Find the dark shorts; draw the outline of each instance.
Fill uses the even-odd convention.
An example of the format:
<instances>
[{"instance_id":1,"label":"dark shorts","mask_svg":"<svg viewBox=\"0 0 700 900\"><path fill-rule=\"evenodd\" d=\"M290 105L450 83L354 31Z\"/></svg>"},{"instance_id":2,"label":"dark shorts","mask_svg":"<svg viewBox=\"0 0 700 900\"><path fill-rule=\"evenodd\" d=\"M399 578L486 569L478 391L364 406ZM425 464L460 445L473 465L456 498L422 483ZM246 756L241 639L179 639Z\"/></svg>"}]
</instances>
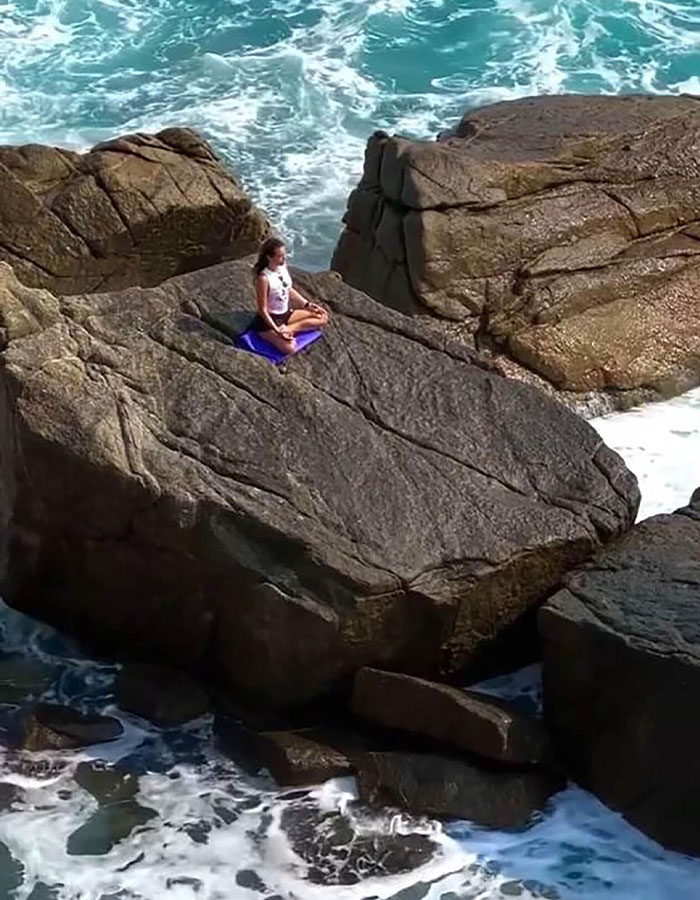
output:
<instances>
[{"instance_id":1,"label":"dark shorts","mask_svg":"<svg viewBox=\"0 0 700 900\"><path fill-rule=\"evenodd\" d=\"M291 309L282 314L277 314L271 313L270 316L273 321L277 326L286 325L290 319L292 310ZM251 328L258 332L264 332L270 330L266 321L258 314L253 321Z\"/></svg>"}]
</instances>

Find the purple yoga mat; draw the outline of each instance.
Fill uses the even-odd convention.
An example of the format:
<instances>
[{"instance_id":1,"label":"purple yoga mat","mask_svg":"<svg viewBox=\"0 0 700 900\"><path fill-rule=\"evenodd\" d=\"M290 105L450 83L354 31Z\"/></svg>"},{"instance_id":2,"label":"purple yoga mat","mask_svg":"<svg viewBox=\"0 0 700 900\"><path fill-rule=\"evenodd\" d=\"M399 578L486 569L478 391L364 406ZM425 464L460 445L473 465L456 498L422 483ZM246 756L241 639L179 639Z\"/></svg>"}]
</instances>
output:
<instances>
[{"instance_id":1,"label":"purple yoga mat","mask_svg":"<svg viewBox=\"0 0 700 900\"><path fill-rule=\"evenodd\" d=\"M258 332L248 329L235 339L234 344L240 349L246 350L264 358L275 364L279 364L290 357L289 354L285 354L278 350L260 336ZM307 347L322 336L322 331L317 329L296 334L297 352Z\"/></svg>"}]
</instances>

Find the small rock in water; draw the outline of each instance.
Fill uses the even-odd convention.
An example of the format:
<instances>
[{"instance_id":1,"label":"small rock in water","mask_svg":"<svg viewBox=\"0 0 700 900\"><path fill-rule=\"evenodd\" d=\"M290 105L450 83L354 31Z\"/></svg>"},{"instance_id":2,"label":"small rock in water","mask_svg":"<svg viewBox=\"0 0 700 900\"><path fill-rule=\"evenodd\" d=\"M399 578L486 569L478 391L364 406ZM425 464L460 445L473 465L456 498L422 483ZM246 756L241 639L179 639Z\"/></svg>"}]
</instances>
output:
<instances>
[{"instance_id":1,"label":"small rock in water","mask_svg":"<svg viewBox=\"0 0 700 900\"><path fill-rule=\"evenodd\" d=\"M11 656L0 661L0 703L13 704L22 702L39 695L47 689L56 676L57 668L49 664L19 656Z\"/></svg>"},{"instance_id":2,"label":"small rock in water","mask_svg":"<svg viewBox=\"0 0 700 900\"><path fill-rule=\"evenodd\" d=\"M203 820L202 821L185 823L180 830L186 833L194 843L201 844L207 844L209 840L209 834L212 828L211 823Z\"/></svg>"},{"instance_id":3,"label":"small rock in water","mask_svg":"<svg viewBox=\"0 0 700 900\"><path fill-rule=\"evenodd\" d=\"M259 893L263 893L267 891L267 887L257 874L251 870L240 870L236 875L236 884L240 886Z\"/></svg>"},{"instance_id":4,"label":"small rock in water","mask_svg":"<svg viewBox=\"0 0 700 900\"><path fill-rule=\"evenodd\" d=\"M165 665L144 663L129 663L119 673L116 684L117 702L122 709L140 716L163 728L176 727L201 716L208 711L210 703L208 694L201 684L187 673Z\"/></svg>"},{"instance_id":5,"label":"small rock in water","mask_svg":"<svg viewBox=\"0 0 700 900\"><path fill-rule=\"evenodd\" d=\"M146 823L158 815L155 810L141 806L134 801L130 800L100 807L87 821L69 836L67 843L67 854L72 855L102 855L108 853L112 847L129 836L134 829Z\"/></svg>"},{"instance_id":6,"label":"small rock in water","mask_svg":"<svg viewBox=\"0 0 700 900\"><path fill-rule=\"evenodd\" d=\"M166 884L167 889L180 885L191 887L197 893L202 887L202 881L194 877L184 876L180 876L178 877L172 877L167 879Z\"/></svg>"},{"instance_id":7,"label":"small rock in water","mask_svg":"<svg viewBox=\"0 0 700 900\"><path fill-rule=\"evenodd\" d=\"M405 873L425 864L433 855L437 845L427 836L419 833L405 834L390 833L387 823L384 831L381 821L363 821L360 828L351 817L338 812L325 812L313 807L299 805L287 807L283 812L281 824L295 853L309 864L308 877L312 883L322 885L355 884L367 878Z\"/></svg>"},{"instance_id":8,"label":"small rock in water","mask_svg":"<svg viewBox=\"0 0 700 900\"><path fill-rule=\"evenodd\" d=\"M525 827L534 812L540 809L551 795L565 786L564 778L556 774L535 769L487 768L464 759L434 754L389 752L366 754L358 764L358 784L360 796L365 802L404 809L416 814L467 819L482 825L498 828Z\"/></svg>"},{"instance_id":9,"label":"small rock in water","mask_svg":"<svg viewBox=\"0 0 700 900\"><path fill-rule=\"evenodd\" d=\"M102 805L133 799L139 788L138 777L130 773L116 768L106 767L98 763L82 762L77 766L74 776L76 782L87 791Z\"/></svg>"},{"instance_id":10,"label":"small rock in water","mask_svg":"<svg viewBox=\"0 0 700 900\"><path fill-rule=\"evenodd\" d=\"M22 743L22 749L33 751L47 750L74 749L86 745L116 740L123 732L123 727L116 718L91 714L82 714L67 706L40 703L35 706L28 718Z\"/></svg>"}]
</instances>

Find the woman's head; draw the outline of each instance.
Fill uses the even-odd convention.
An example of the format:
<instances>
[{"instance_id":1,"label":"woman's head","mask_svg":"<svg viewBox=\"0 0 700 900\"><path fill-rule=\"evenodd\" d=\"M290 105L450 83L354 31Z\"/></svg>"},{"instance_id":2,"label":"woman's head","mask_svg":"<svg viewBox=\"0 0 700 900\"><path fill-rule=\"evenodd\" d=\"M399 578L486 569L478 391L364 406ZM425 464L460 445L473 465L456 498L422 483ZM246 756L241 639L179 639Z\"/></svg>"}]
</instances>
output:
<instances>
[{"instance_id":1,"label":"woman's head","mask_svg":"<svg viewBox=\"0 0 700 900\"><path fill-rule=\"evenodd\" d=\"M256 276L261 274L264 269L269 266L277 267L285 262L285 243L280 237L268 237L261 245L259 249L258 257L253 267L254 272Z\"/></svg>"}]
</instances>

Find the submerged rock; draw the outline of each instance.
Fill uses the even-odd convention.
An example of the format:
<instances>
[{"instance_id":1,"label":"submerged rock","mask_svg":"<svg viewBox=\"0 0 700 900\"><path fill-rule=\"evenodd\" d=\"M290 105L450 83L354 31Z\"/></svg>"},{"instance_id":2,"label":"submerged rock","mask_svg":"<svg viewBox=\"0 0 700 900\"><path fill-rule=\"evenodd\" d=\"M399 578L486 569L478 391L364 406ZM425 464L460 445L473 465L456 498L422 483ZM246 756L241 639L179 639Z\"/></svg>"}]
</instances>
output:
<instances>
[{"instance_id":1,"label":"submerged rock","mask_svg":"<svg viewBox=\"0 0 700 900\"><path fill-rule=\"evenodd\" d=\"M20 656L11 656L0 660L0 703L7 704L19 704L43 693L50 685L56 676L58 671L57 667L50 664Z\"/></svg>"},{"instance_id":2,"label":"submerged rock","mask_svg":"<svg viewBox=\"0 0 700 900\"><path fill-rule=\"evenodd\" d=\"M88 762L81 762L76 768L74 776L75 781L95 798L101 806L133 799L139 789L138 777L132 773L117 768L107 767L103 764Z\"/></svg>"},{"instance_id":3,"label":"submerged rock","mask_svg":"<svg viewBox=\"0 0 700 900\"><path fill-rule=\"evenodd\" d=\"M168 666L146 663L128 663L119 673L116 684L117 702L121 708L149 720L160 727L173 727L181 725L206 713L209 708L209 697L203 686L188 674Z\"/></svg>"},{"instance_id":4,"label":"submerged rock","mask_svg":"<svg viewBox=\"0 0 700 900\"><path fill-rule=\"evenodd\" d=\"M540 628L544 643L544 704L558 752L574 779L619 811L633 824L667 847L700 856L700 770L696 762L700 753L700 723L695 711L700 700L700 503L696 497L692 505L673 514L650 517L584 569L566 577L565 586L540 612Z\"/></svg>"},{"instance_id":5,"label":"submerged rock","mask_svg":"<svg viewBox=\"0 0 700 900\"><path fill-rule=\"evenodd\" d=\"M174 278L158 288L59 299L21 285L0 263L0 330L6 341L0 372L0 417L6 417L0 458L6 469L6 496L16 490L9 572L1 591L9 603L59 626L140 654L164 656L181 665L205 659L236 690L281 706L303 702L345 683L362 664L442 677L495 657L506 635L519 654L537 649L528 614L558 585L562 574L631 526L640 499L635 479L585 422L531 388L493 375L477 358L350 288L333 274L297 275L301 289L327 302L334 314L323 341L279 368L232 346L229 337L248 322L255 305L249 259ZM510 649L500 661L513 668Z\"/></svg>"},{"instance_id":6,"label":"submerged rock","mask_svg":"<svg viewBox=\"0 0 700 900\"><path fill-rule=\"evenodd\" d=\"M293 851L308 864L307 879L314 884L321 885L356 884L371 877L395 875L410 871L428 862L436 852L437 846L429 836L418 832L403 834L390 830L388 822L376 817L367 820L337 812L324 812L311 805L298 804L285 807L282 813L281 826Z\"/></svg>"},{"instance_id":7,"label":"submerged rock","mask_svg":"<svg viewBox=\"0 0 700 900\"><path fill-rule=\"evenodd\" d=\"M126 800L119 803L109 804L101 807L81 826L69 835L66 848L67 854L73 856L92 855L103 855L109 852L116 844L125 839L137 828L143 826L158 815L155 810L145 807L132 800Z\"/></svg>"},{"instance_id":8,"label":"submerged rock","mask_svg":"<svg viewBox=\"0 0 700 900\"><path fill-rule=\"evenodd\" d=\"M118 289L133 285L152 286L174 275L252 252L269 228L265 216L254 207L236 179L222 165L211 147L192 129L168 128L155 135L134 134L101 143L85 154L40 145L0 146L0 259L9 262L23 283L62 294Z\"/></svg>"},{"instance_id":9,"label":"submerged rock","mask_svg":"<svg viewBox=\"0 0 700 900\"><path fill-rule=\"evenodd\" d=\"M536 97L501 103L468 112L454 131L437 142L420 142L378 133L368 143L363 177L349 200L345 226L331 265L349 282L390 306L412 313L430 313L452 323L465 341L505 354L505 371L570 392L607 392L619 406L641 399L680 393L700 382L700 315L696 298L700 284L700 170L696 148L700 133L700 105L690 96L575 96Z\"/></svg>"},{"instance_id":10,"label":"submerged rock","mask_svg":"<svg viewBox=\"0 0 700 900\"><path fill-rule=\"evenodd\" d=\"M21 748L32 751L70 749L115 740L124 732L120 722L113 717L81 713L66 706L41 703L34 706L25 724L25 731Z\"/></svg>"},{"instance_id":11,"label":"submerged rock","mask_svg":"<svg viewBox=\"0 0 700 900\"><path fill-rule=\"evenodd\" d=\"M352 704L355 713L381 725L428 737L497 761L523 765L543 763L549 759L548 737L539 720L525 716L510 704L484 694L436 683L403 674L362 668L355 677Z\"/></svg>"},{"instance_id":12,"label":"submerged rock","mask_svg":"<svg viewBox=\"0 0 700 900\"><path fill-rule=\"evenodd\" d=\"M556 773L534 769L519 769L511 767L487 767L467 759L434 754L389 752L368 754L358 762L358 785L361 799L371 804L397 807L413 813L441 817L467 819L481 825L497 828L524 827L554 793L564 788L565 780Z\"/></svg>"}]
</instances>

